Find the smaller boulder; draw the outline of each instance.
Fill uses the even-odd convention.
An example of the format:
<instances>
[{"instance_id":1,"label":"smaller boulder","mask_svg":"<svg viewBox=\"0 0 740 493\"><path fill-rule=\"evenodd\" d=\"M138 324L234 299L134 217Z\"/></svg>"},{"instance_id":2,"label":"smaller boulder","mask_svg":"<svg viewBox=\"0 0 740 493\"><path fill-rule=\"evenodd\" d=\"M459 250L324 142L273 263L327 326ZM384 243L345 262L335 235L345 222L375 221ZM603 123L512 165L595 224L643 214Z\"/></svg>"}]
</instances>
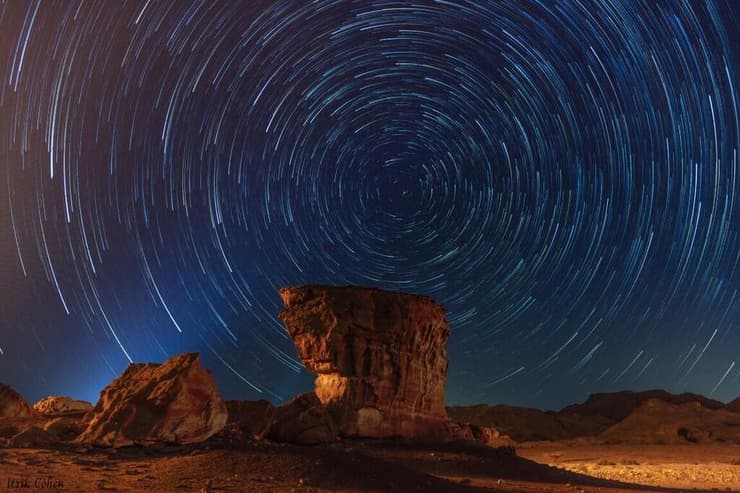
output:
<instances>
[{"instance_id":1,"label":"smaller boulder","mask_svg":"<svg viewBox=\"0 0 740 493\"><path fill-rule=\"evenodd\" d=\"M492 428L484 426L480 426L472 424L468 424L472 436L474 441L487 445L501 445L501 436L499 432Z\"/></svg>"},{"instance_id":2,"label":"smaller boulder","mask_svg":"<svg viewBox=\"0 0 740 493\"><path fill-rule=\"evenodd\" d=\"M61 396L49 396L35 403L33 407L36 412L46 417L54 417L71 415L84 414L92 410L93 406L90 402L79 400L75 400L69 397Z\"/></svg>"},{"instance_id":3,"label":"smaller boulder","mask_svg":"<svg viewBox=\"0 0 740 493\"><path fill-rule=\"evenodd\" d=\"M27 429L17 434L9 440L9 447L14 448L36 448L47 447L53 443L53 437L46 431L36 426L32 426Z\"/></svg>"},{"instance_id":4,"label":"smaller boulder","mask_svg":"<svg viewBox=\"0 0 740 493\"><path fill-rule=\"evenodd\" d=\"M0 426L0 438L7 439L11 438L21 432L25 427L19 426L19 423L14 422L12 423L5 423Z\"/></svg>"},{"instance_id":5,"label":"smaller boulder","mask_svg":"<svg viewBox=\"0 0 740 493\"><path fill-rule=\"evenodd\" d=\"M443 441L460 441L476 442L485 445L498 447L498 446L510 444L511 440L507 437L502 435L494 428L467 423L461 423L451 420L446 422L444 427L440 428L439 435L430 438Z\"/></svg>"},{"instance_id":6,"label":"smaller boulder","mask_svg":"<svg viewBox=\"0 0 740 493\"><path fill-rule=\"evenodd\" d=\"M311 445L332 442L337 439L338 431L337 425L327 410L322 404L314 392L300 395L286 403L275 408L271 421L263 436L274 441L291 443L303 445Z\"/></svg>"},{"instance_id":7,"label":"smaller boulder","mask_svg":"<svg viewBox=\"0 0 740 493\"><path fill-rule=\"evenodd\" d=\"M52 419L45 423L43 429L52 437L57 441L72 441L81 433L85 426L85 424L79 419L67 416L61 416Z\"/></svg>"},{"instance_id":8,"label":"smaller boulder","mask_svg":"<svg viewBox=\"0 0 740 493\"><path fill-rule=\"evenodd\" d=\"M258 436L262 434L270 423L274 412L275 408L271 403L265 400L251 401L237 401L233 400L225 402L228 413L228 418L227 425L234 425L246 436Z\"/></svg>"}]
</instances>

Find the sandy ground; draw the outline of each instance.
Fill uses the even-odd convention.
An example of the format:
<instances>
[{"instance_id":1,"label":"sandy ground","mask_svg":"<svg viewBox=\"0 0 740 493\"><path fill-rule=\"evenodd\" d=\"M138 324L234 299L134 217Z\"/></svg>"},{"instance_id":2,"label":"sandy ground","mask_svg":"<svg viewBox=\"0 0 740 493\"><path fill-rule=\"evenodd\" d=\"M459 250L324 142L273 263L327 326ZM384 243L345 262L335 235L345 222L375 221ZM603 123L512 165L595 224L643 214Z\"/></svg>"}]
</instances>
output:
<instances>
[{"instance_id":1,"label":"sandy ground","mask_svg":"<svg viewBox=\"0 0 740 493\"><path fill-rule=\"evenodd\" d=\"M346 442L330 446L301 447L260 442L252 442L237 446L161 447L155 450L137 448L81 451L70 449L43 450L25 449L0 449L0 491L79 492L119 491L124 492L199 492L210 483L211 492L271 492L294 491L318 492L357 491L480 492L484 491L568 493L669 490L657 486L688 490L740 490L739 446L642 447L588 446L555 443L531 444L521 447L518 456L504 450L458 444L429 446L396 442Z\"/></svg>"},{"instance_id":2,"label":"sandy ground","mask_svg":"<svg viewBox=\"0 0 740 493\"><path fill-rule=\"evenodd\" d=\"M668 446L664 445L590 445L575 443L555 442L523 444L518 447L518 455L541 463L596 477L654 486L661 486L687 490L698 489L740 491L740 444L692 444Z\"/></svg>"}]
</instances>

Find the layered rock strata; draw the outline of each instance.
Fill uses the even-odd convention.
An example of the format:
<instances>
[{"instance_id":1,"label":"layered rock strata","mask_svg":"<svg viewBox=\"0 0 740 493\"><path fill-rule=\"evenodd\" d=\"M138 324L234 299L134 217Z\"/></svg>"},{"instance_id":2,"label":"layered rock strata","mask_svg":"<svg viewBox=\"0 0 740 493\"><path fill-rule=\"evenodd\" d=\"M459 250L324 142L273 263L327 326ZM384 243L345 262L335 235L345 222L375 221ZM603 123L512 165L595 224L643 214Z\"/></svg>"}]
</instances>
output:
<instances>
[{"instance_id":1,"label":"layered rock strata","mask_svg":"<svg viewBox=\"0 0 740 493\"><path fill-rule=\"evenodd\" d=\"M315 381L315 394L336 420L341 435L353 437L379 437L398 436L414 438L437 434L447 421L444 399L448 363L446 345L450 332L444 309L429 297L380 290L371 288L309 285L281 289L280 294L285 306L280 315L306 367L318 375Z\"/></svg>"}]
</instances>

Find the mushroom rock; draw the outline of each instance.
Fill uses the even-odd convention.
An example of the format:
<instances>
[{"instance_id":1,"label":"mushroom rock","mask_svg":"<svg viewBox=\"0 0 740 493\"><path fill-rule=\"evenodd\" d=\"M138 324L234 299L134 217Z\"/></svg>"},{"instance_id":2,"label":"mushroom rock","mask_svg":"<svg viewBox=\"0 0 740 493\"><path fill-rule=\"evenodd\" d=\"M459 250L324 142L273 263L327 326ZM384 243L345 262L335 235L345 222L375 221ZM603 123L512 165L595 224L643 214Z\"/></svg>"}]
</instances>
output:
<instances>
[{"instance_id":1,"label":"mushroom rock","mask_svg":"<svg viewBox=\"0 0 740 493\"><path fill-rule=\"evenodd\" d=\"M144 445L158 442L184 444L201 442L216 434L225 426L228 417L226 407L216 388L211 374L200 366L199 355L195 353L186 353L174 357L162 364L130 364L124 372L101 392L100 398L92 412L92 418L86 428L76 440L80 443L114 447L138 444Z\"/></svg>"},{"instance_id":2,"label":"mushroom rock","mask_svg":"<svg viewBox=\"0 0 740 493\"><path fill-rule=\"evenodd\" d=\"M318 375L315 381L315 395L331 412L338 424L341 435L351 437L379 437L400 436L410 438L421 438L436 434L448 422L444 402L444 395L448 365L446 345L450 332L443 307L428 297L361 287L339 287L307 285L280 289L280 294L285 306L280 315L306 367Z\"/></svg>"},{"instance_id":3,"label":"mushroom rock","mask_svg":"<svg viewBox=\"0 0 740 493\"><path fill-rule=\"evenodd\" d=\"M34 410L26 400L17 392L9 386L0 383L0 418L31 418L35 416Z\"/></svg>"},{"instance_id":4,"label":"mushroom rock","mask_svg":"<svg viewBox=\"0 0 740 493\"><path fill-rule=\"evenodd\" d=\"M92 404L86 401L70 399L70 397L56 396L49 396L35 403L33 407L36 412L44 416L52 417L81 414L87 413L93 409Z\"/></svg>"}]
</instances>

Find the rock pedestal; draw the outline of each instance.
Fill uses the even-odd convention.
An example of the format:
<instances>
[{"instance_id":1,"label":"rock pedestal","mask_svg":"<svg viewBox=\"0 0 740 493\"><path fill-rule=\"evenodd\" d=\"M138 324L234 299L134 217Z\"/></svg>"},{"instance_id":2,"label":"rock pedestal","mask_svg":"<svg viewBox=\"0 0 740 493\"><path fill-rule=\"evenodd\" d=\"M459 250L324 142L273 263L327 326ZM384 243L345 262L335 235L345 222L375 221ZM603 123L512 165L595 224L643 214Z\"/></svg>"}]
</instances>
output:
<instances>
[{"instance_id":1,"label":"rock pedestal","mask_svg":"<svg viewBox=\"0 0 740 493\"><path fill-rule=\"evenodd\" d=\"M280 292L285 308L280 314L306 367L319 375L315 382L315 393L322 404L327 407L338 424L341 435L351 437L383 437L396 436L418 438L436 434L447 421L444 399L448 363L445 345L450 332L443 308L429 297L380 290L371 288L308 285L284 288Z\"/></svg>"}]
</instances>

